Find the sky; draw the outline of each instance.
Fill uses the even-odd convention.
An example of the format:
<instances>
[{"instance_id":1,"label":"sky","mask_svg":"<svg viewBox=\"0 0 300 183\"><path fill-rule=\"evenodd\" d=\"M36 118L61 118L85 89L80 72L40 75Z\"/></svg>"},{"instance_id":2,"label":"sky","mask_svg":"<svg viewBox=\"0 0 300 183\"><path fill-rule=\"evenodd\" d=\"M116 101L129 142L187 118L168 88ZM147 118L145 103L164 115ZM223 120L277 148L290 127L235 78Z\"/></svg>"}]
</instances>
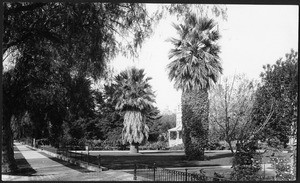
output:
<instances>
[{"instance_id":1,"label":"sky","mask_svg":"<svg viewBox=\"0 0 300 183\"><path fill-rule=\"evenodd\" d=\"M299 11L298 6L288 5L227 5L227 13L228 17L227 21L219 21L219 29L221 36L219 43L221 50L220 56L222 65L224 70L222 77L237 74L244 73L250 79L259 79L259 75L263 70L262 66L266 64L274 64L279 58L284 57L286 53L289 53L291 49L298 51L298 41ZM180 105L181 90L177 91L168 77L166 66L171 60L167 59L169 51L172 47L171 43L165 41L171 37L177 37L176 32L172 26L172 22L178 23L176 17L168 17L161 20L157 26L154 33L144 44L139 54L139 58L133 60L125 58L121 56L116 57L111 63L111 65L117 73L131 66L145 69L146 76L152 77L151 84L156 96L156 106L163 112L174 111L179 103Z\"/></svg>"}]
</instances>

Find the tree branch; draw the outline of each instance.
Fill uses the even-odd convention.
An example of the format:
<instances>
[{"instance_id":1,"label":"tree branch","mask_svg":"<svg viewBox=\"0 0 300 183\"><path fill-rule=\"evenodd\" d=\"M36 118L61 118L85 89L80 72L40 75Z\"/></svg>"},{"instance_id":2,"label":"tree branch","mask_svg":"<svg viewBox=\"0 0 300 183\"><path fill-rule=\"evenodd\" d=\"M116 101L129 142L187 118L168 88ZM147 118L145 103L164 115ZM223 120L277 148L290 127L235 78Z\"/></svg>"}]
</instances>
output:
<instances>
[{"instance_id":1,"label":"tree branch","mask_svg":"<svg viewBox=\"0 0 300 183\"><path fill-rule=\"evenodd\" d=\"M33 3L33 4L22 6L17 7L15 8L9 9L4 10L4 16L8 16L8 15L24 11L31 11L41 7L47 4L48 3Z\"/></svg>"}]
</instances>

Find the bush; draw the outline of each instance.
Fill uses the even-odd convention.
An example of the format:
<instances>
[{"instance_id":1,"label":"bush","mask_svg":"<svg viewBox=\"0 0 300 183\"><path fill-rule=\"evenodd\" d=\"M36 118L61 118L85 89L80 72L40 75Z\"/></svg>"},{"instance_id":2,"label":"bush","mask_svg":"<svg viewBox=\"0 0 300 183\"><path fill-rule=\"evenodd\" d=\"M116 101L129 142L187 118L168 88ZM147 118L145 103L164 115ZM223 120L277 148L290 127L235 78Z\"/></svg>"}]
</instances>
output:
<instances>
[{"instance_id":1,"label":"bush","mask_svg":"<svg viewBox=\"0 0 300 183\"><path fill-rule=\"evenodd\" d=\"M292 166L290 164L290 159L289 159L282 157L274 157L270 159L272 160L271 161L276 173L276 179L282 181L289 181L294 180L296 179L295 172L292 172L291 170Z\"/></svg>"},{"instance_id":2,"label":"bush","mask_svg":"<svg viewBox=\"0 0 300 183\"><path fill-rule=\"evenodd\" d=\"M167 142L162 141L158 141L156 142L148 142L144 145L140 147L140 149L155 150L163 150L168 148L168 146Z\"/></svg>"},{"instance_id":3,"label":"bush","mask_svg":"<svg viewBox=\"0 0 300 183\"><path fill-rule=\"evenodd\" d=\"M268 146L274 148L279 149L283 149L284 145L284 143L280 141L280 139L276 137L274 137L267 140L267 142Z\"/></svg>"},{"instance_id":4,"label":"bush","mask_svg":"<svg viewBox=\"0 0 300 183\"><path fill-rule=\"evenodd\" d=\"M218 142L208 142L207 149L208 150L223 150L226 148L223 146Z\"/></svg>"},{"instance_id":5,"label":"bush","mask_svg":"<svg viewBox=\"0 0 300 183\"><path fill-rule=\"evenodd\" d=\"M252 180L250 181L257 180L261 180L261 178L258 174L261 168L262 160L262 156L258 153L255 151L258 149L257 145L255 141L250 141L252 142L244 143L246 144L237 145L238 148L232 161L233 165L233 171L231 174L231 179L237 181L241 181Z\"/></svg>"},{"instance_id":6,"label":"bush","mask_svg":"<svg viewBox=\"0 0 300 183\"><path fill-rule=\"evenodd\" d=\"M172 147L170 147L170 150L184 150L184 144L179 144L177 145L176 145Z\"/></svg>"}]
</instances>

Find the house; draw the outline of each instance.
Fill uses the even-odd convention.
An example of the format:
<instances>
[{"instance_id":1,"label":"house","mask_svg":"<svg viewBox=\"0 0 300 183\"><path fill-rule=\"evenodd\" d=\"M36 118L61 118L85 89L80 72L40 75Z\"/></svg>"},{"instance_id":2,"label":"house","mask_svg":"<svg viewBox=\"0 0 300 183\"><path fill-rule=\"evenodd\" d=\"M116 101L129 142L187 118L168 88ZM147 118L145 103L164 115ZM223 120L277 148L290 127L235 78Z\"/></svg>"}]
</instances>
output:
<instances>
[{"instance_id":1,"label":"house","mask_svg":"<svg viewBox=\"0 0 300 183\"><path fill-rule=\"evenodd\" d=\"M178 145L183 143L182 138L182 126L181 115L182 117L181 109L181 105L179 104L176 109L176 126L173 128L168 130L168 137L169 147L174 147L172 146Z\"/></svg>"}]
</instances>

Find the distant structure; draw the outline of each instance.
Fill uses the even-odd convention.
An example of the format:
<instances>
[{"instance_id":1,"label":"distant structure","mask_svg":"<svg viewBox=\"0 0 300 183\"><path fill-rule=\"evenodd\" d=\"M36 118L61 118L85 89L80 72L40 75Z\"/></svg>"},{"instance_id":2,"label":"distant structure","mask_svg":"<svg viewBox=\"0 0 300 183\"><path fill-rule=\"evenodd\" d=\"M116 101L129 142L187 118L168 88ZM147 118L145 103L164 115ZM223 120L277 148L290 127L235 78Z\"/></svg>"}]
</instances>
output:
<instances>
[{"instance_id":1,"label":"distant structure","mask_svg":"<svg viewBox=\"0 0 300 183\"><path fill-rule=\"evenodd\" d=\"M178 145L183 143L182 138L182 126L181 115L182 117L181 108L181 104L179 104L176 109L176 127L173 128L168 130L169 143L169 147L174 147L172 146Z\"/></svg>"}]
</instances>

